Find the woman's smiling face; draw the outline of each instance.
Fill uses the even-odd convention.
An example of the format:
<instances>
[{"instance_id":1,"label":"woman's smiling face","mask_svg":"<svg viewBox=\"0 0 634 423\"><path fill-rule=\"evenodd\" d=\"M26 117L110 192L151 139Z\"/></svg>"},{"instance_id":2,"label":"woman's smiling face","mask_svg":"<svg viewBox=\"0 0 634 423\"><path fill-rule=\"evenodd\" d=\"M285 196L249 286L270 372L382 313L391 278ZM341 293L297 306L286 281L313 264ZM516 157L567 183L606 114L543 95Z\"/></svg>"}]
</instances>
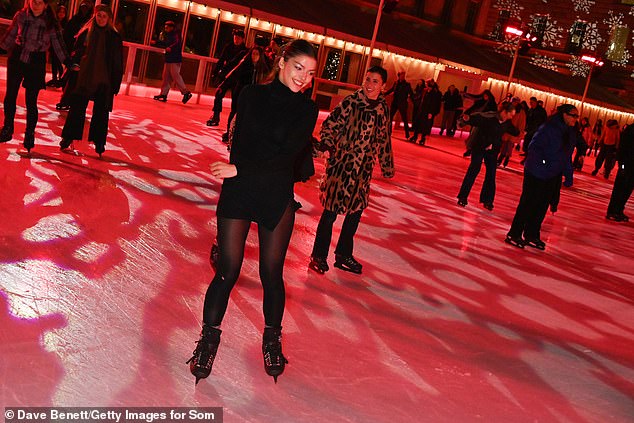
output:
<instances>
[{"instance_id":1,"label":"woman's smiling face","mask_svg":"<svg viewBox=\"0 0 634 423\"><path fill-rule=\"evenodd\" d=\"M293 92L299 92L306 87L310 85L315 74L317 63L315 59L306 55L299 55L289 58L288 60L284 59L280 60L279 67L280 67L279 80Z\"/></svg>"}]
</instances>

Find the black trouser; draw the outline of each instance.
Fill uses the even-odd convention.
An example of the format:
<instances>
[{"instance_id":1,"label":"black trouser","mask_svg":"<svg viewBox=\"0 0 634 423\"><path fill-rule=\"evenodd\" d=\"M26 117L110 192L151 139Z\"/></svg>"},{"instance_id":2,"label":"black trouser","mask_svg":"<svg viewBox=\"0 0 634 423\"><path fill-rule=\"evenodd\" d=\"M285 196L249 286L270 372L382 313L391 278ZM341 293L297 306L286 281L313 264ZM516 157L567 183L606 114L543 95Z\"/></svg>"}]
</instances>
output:
<instances>
[{"instance_id":1,"label":"black trouser","mask_svg":"<svg viewBox=\"0 0 634 423\"><path fill-rule=\"evenodd\" d=\"M332 236L332 231L333 225L337 217L337 213L324 209L317 228L312 254L312 256L325 258L328 256L329 248ZM341 231L335 251L335 255L340 255L346 257L352 256L354 244L354 236L358 228L363 211L361 210L345 216Z\"/></svg>"},{"instance_id":2,"label":"black trouser","mask_svg":"<svg viewBox=\"0 0 634 423\"><path fill-rule=\"evenodd\" d=\"M493 149L483 151L479 150L472 150L471 161L464 178L457 198L466 200L468 197L476 178L480 171L483 160L485 165L485 177L480 195L480 203L488 203L492 204L494 200L496 188L496 182L497 154Z\"/></svg>"},{"instance_id":3,"label":"black trouser","mask_svg":"<svg viewBox=\"0 0 634 423\"><path fill-rule=\"evenodd\" d=\"M232 97L234 97L234 93L233 88L234 90L236 84L233 79L228 79L219 85L214 94L213 114L217 117L219 117L222 111L223 103L223 99L227 92L227 91L232 90Z\"/></svg>"},{"instance_id":4,"label":"black trouser","mask_svg":"<svg viewBox=\"0 0 634 423\"><path fill-rule=\"evenodd\" d=\"M536 131L527 131L524 137L524 141L522 144L522 151L525 153L527 153L529 144L533 137Z\"/></svg>"},{"instance_id":5,"label":"black trouser","mask_svg":"<svg viewBox=\"0 0 634 423\"><path fill-rule=\"evenodd\" d=\"M62 64L55 53L54 49L51 47L49 51L49 53L51 64L51 70L53 80L57 79L61 79L64 70Z\"/></svg>"},{"instance_id":6,"label":"black trouser","mask_svg":"<svg viewBox=\"0 0 634 423\"><path fill-rule=\"evenodd\" d=\"M107 106L108 96L102 88L94 96L94 100L92 114L89 131L89 141L93 141L96 146L105 146L108 132L109 112L109 107ZM89 102L89 98L82 95L74 94L70 96L70 109L64 126L62 132L62 138L70 140L82 140L87 108Z\"/></svg>"},{"instance_id":7,"label":"black trouser","mask_svg":"<svg viewBox=\"0 0 634 423\"><path fill-rule=\"evenodd\" d=\"M595 161L595 172L598 172L604 164L605 161L604 172L608 177L615 163L616 151L616 145L601 145L601 147L597 157Z\"/></svg>"},{"instance_id":8,"label":"black trouser","mask_svg":"<svg viewBox=\"0 0 634 423\"><path fill-rule=\"evenodd\" d=\"M535 240L540 239L541 226L548 210L549 204L557 193L560 187L561 175L545 180L537 178L526 172L525 171L521 196L516 211L508 236L519 238L523 235L526 240Z\"/></svg>"},{"instance_id":9,"label":"black trouser","mask_svg":"<svg viewBox=\"0 0 634 423\"><path fill-rule=\"evenodd\" d=\"M203 313L203 320L206 325L219 326L225 314L231 292L239 276L244 254L245 243L252 222L248 220L224 218L219 216L217 237L219 249L219 256L217 272L208 289L205 297ZM281 327L285 304L285 291L283 277L283 267L286 254L292 233L295 217L293 208L289 205L277 226L271 231L258 224L259 252L259 273L264 292L263 299L263 312L266 326L275 327Z\"/></svg>"},{"instance_id":10,"label":"black trouser","mask_svg":"<svg viewBox=\"0 0 634 423\"><path fill-rule=\"evenodd\" d=\"M406 137L409 137L408 111L408 106L407 101L403 102L393 102L390 108L390 121L392 125L393 123L394 117L397 111L400 113L401 119L403 123Z\"/></svg>"},{"instance_id":11,"label":"black trouser","mask_svg":"<svg viewBox=\"0 0 634 423\"><path fill-rule=\"evenodd\" d=\"M40 89L44 86L46 59L46 53L31 53L31 63L27 64L19 61L19 49L16 48L9 59L7 65L7 74L6 91L4 101L4 126L13 128L16 111L16 102L19 89L21 83L25 88L25 100L27 112L26 121L26 132L34 132L38 119L38 114L37 101Z\"/></svg>"},{"instance_id":12,"label":"black trouser","mask_svg":"<svg viewBox=\"0 0 634 423\"><path fill-rule=\"evenodd\" d=\"M619 167L615 180L607 212L609 214L615 214L619 215L624 213L625 206L633 191L634 187L634 169L626 169Z\"/></svg>"}]
</instances>

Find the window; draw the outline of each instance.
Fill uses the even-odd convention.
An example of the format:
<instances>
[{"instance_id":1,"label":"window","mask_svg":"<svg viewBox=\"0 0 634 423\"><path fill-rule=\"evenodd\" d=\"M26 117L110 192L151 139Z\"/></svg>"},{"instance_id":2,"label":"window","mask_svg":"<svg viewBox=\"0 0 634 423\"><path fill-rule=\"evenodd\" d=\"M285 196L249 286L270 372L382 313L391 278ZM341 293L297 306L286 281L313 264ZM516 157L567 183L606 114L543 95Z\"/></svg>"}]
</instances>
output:
<instances>
[{"instance_id":1,"label":"window","mask_svg":"<svg viewBox=\"0 0 634 423\"><path fill-rule=\"evenodd\" d=\"M473 0L468 2L467 15L465 23L464 32L468 34L473 34L475 30L476 25L481 3L478 1L473 1Z\"/></svg>"},{"instance_id":2,"label":"window","mask_svg":"<svg viewBox=\"0 0 634 423\"><path fill-rule=\"evenodd\" d=\"M510 10L500 10L499 12L498 19L490 35L491 39L499 41L503 41L505 37L505 29L510 18Z\"/></svg>"},{"instance_id":3,"label":"window","mask_svg":"<svg viewBox=\"0 0 634 423\"><path fill-rule=\"evenodd\" d=\"M211 49L211 42L216 22L215 20L208 18L199 16L191 15L189 22L186 36L184 41L185 47L185 52L202 56L209 56Z\"/></svg>"},{"instance_id":4,"label":"window","mask_svg":"<svg viewBox=\"0 0 634 423\"><path fill-rule=\"evenodd\" d=\"M362 63L362 56L359 54L347 51L346 52L344 58L341 77L341 82L351 83L355 83L358 75L360 71L360 67Z\"/></svg>"},{"instance_id":5,"label":"window","mask_svg":"<svg viewBox=\"0 0 634 423\"><path fill-rule=\"evenodd\" d=\"M12 1L0 1L0 18L12 19L16 12L24 7L25 2L18 0Z\"/></svg>"},{"instance_id":6,"label":"window","mask_svg":"<svg viewBox=\"0 0 634 423\"><path fill-rule=\"evenodd\" d=\"M143 43L144 39L145 31L148 19L149 4L141 3L128 0L120 0L117 12L117 16L115 24L116 28L122 36L123 40L138 43Z\"/></svg>"},{"instance_id":7,"label":"window","mask_svg":"<svg viewBox=\"0 0 634 423\"><path fill-rule=\"evenodd\" d=\"M214 57L219 58L221 55L223 50L229 43L233 43L233 29L239 29L244 30L243 26L233 24L225 22L220 22L220 26L216 42L216 45L214 53Z\"/></svg>"},{"instance_id":8,"label":"window","mask_svg":"<svg viewBox=\"0 0 634 423\"><path fill-rule=\"evenodd\" d=\"M328 48L326 58L323 69L321 77L325 79L332 80L337 80L339 67L341 63L341 58L342 54L341 50L336 49L332 48Z\"/></svg>"},{"instance_id":9,"label":"window","mask_svg":"<svg viewBox=\"0 0 634 423\"><path fill-rule=\"evenodd\" d=\"M573 24L569 32L569 36L565 51L567 53L573 54L577 54L581 51L588 23L582 20L576 20Z\"/></svg>"},{"instance_id":10,"label":"window","mask_svg":"<svg viewBox=\"0 0 634 423\"><path fill-rule=\"evenodd\" d=\"M608 50L605 56L611 61L616 62L620 62L624 60L624 55L629 33L629 28L623 25L619 25L614 27L612 32L608 46Z\"/></svg>"},{"instance_id":11,"label":"window","mask_svg":"<svg viewBox=\"0 0 634 423\"><path fill-rule=\"evenodd\" d=\"M541 47L543 42L544 35L549 19L549 15L534 15L533 20L530 26L530 34L535 37L536 37L536 41L532 43L535 47Z\"/></svg>"}]
</instances>

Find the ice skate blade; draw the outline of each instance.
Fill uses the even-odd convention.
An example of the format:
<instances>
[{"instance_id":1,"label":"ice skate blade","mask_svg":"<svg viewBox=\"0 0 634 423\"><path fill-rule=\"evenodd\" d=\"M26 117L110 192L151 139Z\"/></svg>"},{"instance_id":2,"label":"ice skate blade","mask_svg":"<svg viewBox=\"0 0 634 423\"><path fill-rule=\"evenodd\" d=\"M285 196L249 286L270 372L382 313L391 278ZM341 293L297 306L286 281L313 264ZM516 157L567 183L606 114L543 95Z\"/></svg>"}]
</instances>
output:
<instances>
[{"instance_id":1,"label":"ice skate blade","mask_svg":"<svg viewBox=\"0 0 634 423\"><path fill-rule=\"evenodd\" d=\"M342 270L352 273L357 274L361 274L362 272L362 270L358 270L346 267L344 264L337 262L336 263L335 261L334 266Z\"/></svg>"}]
</instances>

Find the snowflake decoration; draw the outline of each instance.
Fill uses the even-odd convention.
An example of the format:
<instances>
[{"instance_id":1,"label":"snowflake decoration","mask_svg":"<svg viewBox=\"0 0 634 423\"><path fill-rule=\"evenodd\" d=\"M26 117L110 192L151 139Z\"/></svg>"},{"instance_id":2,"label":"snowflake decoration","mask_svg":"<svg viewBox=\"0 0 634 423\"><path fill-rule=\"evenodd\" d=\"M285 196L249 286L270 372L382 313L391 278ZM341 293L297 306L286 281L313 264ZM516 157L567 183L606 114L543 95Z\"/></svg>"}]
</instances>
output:
<instances>
[{"instance_id":1,"label":"snowflake decoration","mask_svg":"<svg viewBox=\"0 0 634 423\"><path fill-rule=\"evenodd\" d=\"M630 8L629 15L633 15L634 17L634 6L633 6Z\"/></svg>"},{"instance_id":2,"label":"snowflake decoration","mask_svg":"<svg viewBox=\"0 0 634 423\"><path fill-rule=\"evenodd\" d=\"M570 60L566 65L570 70L573 76L581 76L586 77L590 70L590 65L581 60L580 57L572 56Z\"/></svg>"},{"instance_id":3,"label":"snowflake decoration","mask_svg":"<svg viewBox=\"0 0 634 423\"><path fill-rule=\"evenodd\" d=\"M625 49L620 60L611 62L613 66L624 67L626 67L631 57L629 50Z\"/></svg>"},{"instance_id":4,"label":"snowflake decoration","mask_svg":"<svg viewBox=\"0 0 634 423\"><path fill-rule=\"evenodd\" d=\"M598 46L603 40L599 32L596 22L592 22L587 24L585 34L583 39L582 48L594 51L596 50Z\"/></svg>"},{"instance_id":5,"label":"snowflake decoration","mask_svg":"<svg viewBox=\"0 0 634 423\"><path fill-rule=\"evenodd\" d=\"M495 51L499 53L507 54L514 57L515 50L518 42L518 37L514 35L505 33L505 36L503 41L495 47Z\"/></svg>"},{"instance_id":6,"label":"snowflake decoration","mask_svg":"<svg viewBox=\"0 0 634 423\"><path fill-rule=\"evenodd\" d=\"M573 6L575 11L582 11L588 14L590 13L590 9L595 3L595 1L591 0L572 0Z\"/></svg>"},{"instance_id":7,"label":"snowflake decoration","mask_svg":"<svg viewBox=\"0 0 634 423\"><path fill-rule=\"evenodd\" d=\"M624 16L620 13L616 16L613 11L609 9L608 14L608 18L604 19L603 23L607 25L611 28L613 28L617 26L624 26L623 22Z\"/></svg>"},{"instance_id":8,"label":"snowflake decoration","mask_svg":"<svg viewBox=\"0 0 634 423\"><path fill-rule=\"evenodd\" d=\"M562 39L563 28L557 26L557 21L551 21L549 20L544 31L542 43L543 46L559 47Z\"/></svg>"},{"instance_id":9,"label":"snowflake decoration","mask_svg":"<svg viewBox=\"0 0 634 423\"><path fill-rule=\"evenodd\" d=\"M521 11L525 8L519 5L515 0L497 0L497 1L494 7L498 9L505 10L509 10L511 18L520 18Z\"/></svg>"},{"instance_id":10,"label":"snowflake decoration","mask_svg":"<svg viewBox=\"0 0 634 423\"><path fill-rule=\"evenodd\" d=\"M531 59L530 63L536 66L555 71L558 69L554 61L554 57L544 56L539 54L535 54Z\"/></svg>"}]
</instances>

